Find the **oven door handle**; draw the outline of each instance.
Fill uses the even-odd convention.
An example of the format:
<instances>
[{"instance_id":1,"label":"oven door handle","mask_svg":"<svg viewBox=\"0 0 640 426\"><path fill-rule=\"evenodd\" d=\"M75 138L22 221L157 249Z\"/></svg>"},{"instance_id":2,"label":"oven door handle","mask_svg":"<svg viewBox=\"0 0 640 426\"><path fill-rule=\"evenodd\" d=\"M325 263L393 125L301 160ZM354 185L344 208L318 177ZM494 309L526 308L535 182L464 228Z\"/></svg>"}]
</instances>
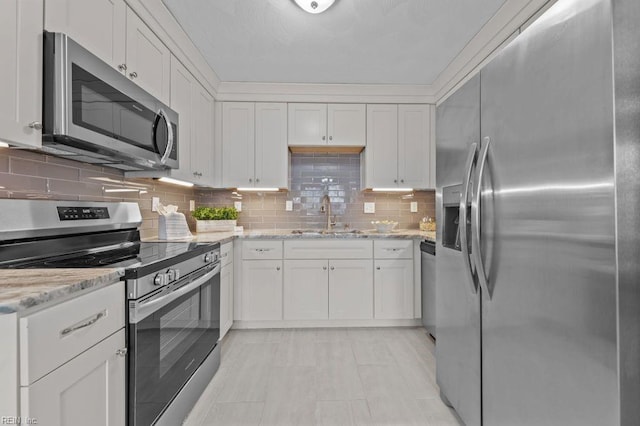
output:
<instances>
[{"instance_id":1,"label":"oven door handle","mask_svg":"<svg viewBox=\"0 0 640 426\"><path fill-rule=\"evenodd\" d=\"M169 293L156 299L148 300L144 300L139 302L135 302L130 308L129 323L132 324L136 324L158 310L177 299L195 289L203 285L216 275L220 273L221 265L218 263L213 269L194 281L181 287L176 290Z\"/></svg>"}]
</instances>

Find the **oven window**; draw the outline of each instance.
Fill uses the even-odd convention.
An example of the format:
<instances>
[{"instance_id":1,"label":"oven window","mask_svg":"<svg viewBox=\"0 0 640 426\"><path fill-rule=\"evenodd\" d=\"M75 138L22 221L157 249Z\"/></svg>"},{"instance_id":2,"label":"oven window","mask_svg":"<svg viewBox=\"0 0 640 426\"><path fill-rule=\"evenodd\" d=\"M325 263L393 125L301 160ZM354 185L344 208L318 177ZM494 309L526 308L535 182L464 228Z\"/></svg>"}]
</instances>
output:
<instances>
[{"instance_id":1,"label":"oven window","mask_svg":"<svg viewBox=\"0 0 640 426\"><path fill-rule=\"evenodd\" d=\"M218 273L203 285L162 307L136 324L129 324L130 372L130 394L134 396L130 413L132 425L151 425L218 343L220 327L220 279Z\"/></svg>"}]
</instances>

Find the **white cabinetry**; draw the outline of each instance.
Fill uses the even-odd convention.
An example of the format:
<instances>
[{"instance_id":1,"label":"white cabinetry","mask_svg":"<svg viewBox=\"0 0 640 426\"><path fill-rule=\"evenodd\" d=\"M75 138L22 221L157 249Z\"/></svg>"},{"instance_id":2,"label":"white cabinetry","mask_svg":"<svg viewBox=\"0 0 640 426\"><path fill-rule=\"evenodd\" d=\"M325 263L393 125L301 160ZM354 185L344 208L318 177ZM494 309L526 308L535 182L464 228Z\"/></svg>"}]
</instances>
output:
<instances>
[{"instance_id":1,"label":"white cabinetry","mask_svg":"<svg viewBox=\"0 0 640 426\"><path fill-rule=\"evenodd\" d=\"M329 295L328 264L327 260L284 260L284 320L328 319L328 299Z\"/></svg>"},{"instance_id":2,"label":"white cabinetry","mask_svg":"<svg viewBox=\"0 0 640 426\"><path fill-rule=\"evenodd\" d=\"M124 0L46 0L45 5L44 25L46 30L66 33L75 41L120 71L150 93L168 105L170 96L170 51L162 42L132 10L126 6Z\"/></svg>"},{"instance_id":3,"label":"white cabinetry","mask_svg":"<svg viewBox=\"0 0 640 426\"><path fill-rule=\"evenodd\" d=\"M233 242L229 242L221 245L221 247L220 300L221 304L220 311L221 320L220 321L220 338L222 339L226 334L233 324L234 280L233 255Z\"/></svg>"},{"instance_id":4,"label":"white cabinetry","mask_svg":"<svg viewBox=\"0 0 640 426\"><path fill-rule=\"evenodd\" d=\"M196 81L193 87L194 91L192 95L193 105L192 110L191 149L190 159L193 178L192 181L197 184L203 186L214 186L214 180L213 160L214 144L214 110L215 106L213 97Z\"/></svg>"},{"instance_id":5,"label":"white cabinetry","mask_svg":"<svg viewBox=\"0 0 640 426\"><path fill-rule=\"evenodd\" d=\"M286 188L288 184L288 161L286 123L286 103L262 103L224 102L222 110L222 141L223 175L222 186L227 187L265 187Z\"/></svg>"},{"instance_id":6,"label":"white cabinetry","mask_svg":"<svg viewBox=\"0 0 640 426\"><path fill-rule=\"evenodd\" d=\"M371 259L350 259L346 260L330 260L330 267L329 294L329 318L334 319L369 319L373 318L373 273L372 269L373 263Z\"/></svg>"},{"instance_id":7,"label":"white cabinetry","mask_svg":"<svg viewBox=\"0 0 640 426\"><path fill-rule=\"evenodd\" d=\"M240 299L240 311L238 317L242 320L282 320L283 273L282 268L282 241L274 240L252 240L241 242L242 264L240 271L241 276L238 294Z\"/></svg>"},{"instance_id":8,"label":"white cabinetry","mask_svg":"<svg viewBox=\"0 0 640 426\"><path fill-rule=\"evenodd\" d=\"M72 424L111 425L125 425L126 398L125 394L126 350L124 327L124 284L120 282L24 317L19 320L20 368L20 413L23 418L39 419L39 423L57 426Z\"/></svg>"},{"instance_id":9,"label":"white cabinetry","mask_svg":"<svg viewBox=\"0 0 640 426\"><path fill-rule=\"evenodd\" d=\"M290 103L288 107L288 124L289 146L320 146L324 145L364 147L366 143L366 108L364 104L320 104Z\"/></svg>"},{"instance_id":10,"label":"white cabinetry","mask_svg":"<svg viewBox=\"0 0 640 426\"><path fill-rule=\"evenodd\" d=\"M431 105L420 104L420 105L367 105L367 147L365 151L365 188L429 188L434 186L435 182L431 182L432 153L431 146Z\"/></svg>"},{"instance_id":11,"label":"white cabinetry","mask_svg":"<svg viewBox=\"0 0 640 426\"><path fill-rule=\"evenodd\" d=\"M413 250L413 240L375 240L374 245L375 260L374 265L375 315L375 319L409 319L414 317L414 273Z\"/></svg>"},{"instance_id":12,"label":"white cabinetry","mask_svg":"<svg viewBox=\"0 0 640 426\"><path fill-rule=\"evenodd\" d=\"M43 0L3 0L0 4L0 55L3 63L0 67L0 141L7 142L21 146L37 148L41 147L42 103L42 56Z\"/></svg>"}]
</instances>

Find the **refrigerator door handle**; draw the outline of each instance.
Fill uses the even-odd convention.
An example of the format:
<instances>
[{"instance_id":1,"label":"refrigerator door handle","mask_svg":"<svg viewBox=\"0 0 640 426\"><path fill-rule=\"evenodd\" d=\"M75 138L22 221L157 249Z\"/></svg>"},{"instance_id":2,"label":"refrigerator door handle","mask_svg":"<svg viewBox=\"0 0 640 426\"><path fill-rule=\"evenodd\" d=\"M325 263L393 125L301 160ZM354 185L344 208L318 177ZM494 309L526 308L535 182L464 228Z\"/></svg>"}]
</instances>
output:
<instances>
[{"instance_id":1,"label":"refrigerator door handle","mask_svg":"<svg viewBox=\"0 0 640 426\"><path fill-rule=\"evenodd\" d=\"M480 239L480 222L481 208L480 201L483 175L487 159L488 151L491 141L490 137L485 137L478 159L477 178L477 183L475 188L475 193L472 197L471 214L471 223L472 253L474 262L479 283L485 296L490 300L492 295L489 290L487 277L482 258Z\"/></svg>"},{"instance_id":2,"label":"refrigerator door handle","mask_svg":"<svg viewBox=\"0 0 640 426\"><path fill-rule=\"evenodd\" d=\"M477 152L477 143L471 143L465 167L465 171L459 209L459 222L458 227L460 239L460 243L463 260L466 268L469 272L469 282L471 285L471 289L473 294L477 293L478 289L474 278L475 272L471 260L471 256L469 252L469 248L467 230L467 203L469 192L470 181L471 181L473 165L476 160Z\"/></svg>"}]
</instances>

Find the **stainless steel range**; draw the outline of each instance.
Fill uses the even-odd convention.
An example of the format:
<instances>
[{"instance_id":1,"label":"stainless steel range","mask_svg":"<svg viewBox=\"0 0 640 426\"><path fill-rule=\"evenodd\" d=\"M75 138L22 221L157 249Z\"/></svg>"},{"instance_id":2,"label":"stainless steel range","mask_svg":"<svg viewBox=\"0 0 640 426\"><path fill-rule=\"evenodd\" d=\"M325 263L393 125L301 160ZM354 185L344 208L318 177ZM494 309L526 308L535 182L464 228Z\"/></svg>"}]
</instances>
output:
<instances>
[{"instance_id":1,"label":"stainless steel range","mask_svg":"<svg viewBox=\"0 0 640 426\"><path fill-rule=\"evenodd\" d=\"M220 348L218 344L220 328L220 244L180 242L141 242L138 227L142 221L137 203L103 203L68 201L22 200L0 200L4 219L0 225L0 235L4 236L0 248L0 268L124 268L128 308L127 312L129 425L173 425L181 423L217 370L220 362Z\"/></svg>"}]
</instances>

